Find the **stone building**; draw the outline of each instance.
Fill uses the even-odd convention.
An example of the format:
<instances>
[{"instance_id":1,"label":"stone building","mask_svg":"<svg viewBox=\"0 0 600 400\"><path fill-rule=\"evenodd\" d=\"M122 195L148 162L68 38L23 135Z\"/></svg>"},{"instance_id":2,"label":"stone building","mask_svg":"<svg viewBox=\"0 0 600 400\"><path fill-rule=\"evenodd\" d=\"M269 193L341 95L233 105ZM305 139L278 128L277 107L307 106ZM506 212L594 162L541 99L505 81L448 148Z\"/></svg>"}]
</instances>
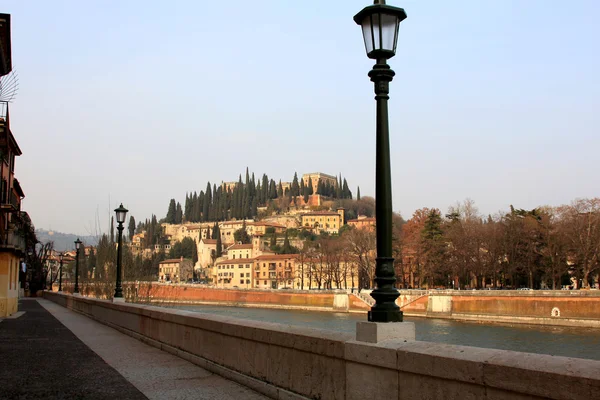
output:
<instances>
[{"instance_id":1,"label":"stone building","mask_svg":"<svg viewBox=\"0 0 600 400\"><path fill-rule=\"evenodd\" d=\"M193 263L191 260L182 258L176 259L168 259L159 263L159 282L163 282L184 283L193 278Z\"/></svg>"},{"instance_id":2,"label":"stone building","mask_svg":"<svg viewBox=\"0 0 600 400\"><path fill-rule=\"evenodd\" d=\"M301 215L301 224L302 228L311 230L314 234L319 234L324 231L330 234L335 234L339 233L339 229L344 225L344 214L345 210L342 208L338 208L337 212L329 211L323 211L306 213Z\"/></svg>"},{"instance_id":3,"label":"stone building","mask_svg":"<svg viewBox=\"0 0 600 400\"><path fill-rule=\"evenodd\" d=\"M310 178L313 188L313 193L316 194L319 181L323 184L328 184L334 187L338 186L337 185L337 178L334 176L326 174L319 172L309 173L301 175L304 182L304 187L308 186L309 180Z\"/></svg>"}]
</instances>

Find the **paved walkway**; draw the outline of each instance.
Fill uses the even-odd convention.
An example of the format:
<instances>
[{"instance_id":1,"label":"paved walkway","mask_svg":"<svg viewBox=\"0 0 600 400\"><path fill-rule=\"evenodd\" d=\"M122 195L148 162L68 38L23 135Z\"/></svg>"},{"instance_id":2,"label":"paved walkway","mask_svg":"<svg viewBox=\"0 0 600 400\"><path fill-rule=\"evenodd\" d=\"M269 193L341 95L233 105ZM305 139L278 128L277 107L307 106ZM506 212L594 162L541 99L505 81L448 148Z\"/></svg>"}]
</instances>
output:
<instances>
[{"instance_id":1,"label":"paved walkway","mask_svg":"<svg viewBox=\"0 0 600 400\"><path fill-rule=\"evenodd\" d=\"M143 343L97 322L44 299L21 299L18 310L26 312L18 318L1 320L0 325L0 399L163 399L183 399L262 400L266 397L236 383L223 378L180 358Z\"/></svg>"}]
</instances>

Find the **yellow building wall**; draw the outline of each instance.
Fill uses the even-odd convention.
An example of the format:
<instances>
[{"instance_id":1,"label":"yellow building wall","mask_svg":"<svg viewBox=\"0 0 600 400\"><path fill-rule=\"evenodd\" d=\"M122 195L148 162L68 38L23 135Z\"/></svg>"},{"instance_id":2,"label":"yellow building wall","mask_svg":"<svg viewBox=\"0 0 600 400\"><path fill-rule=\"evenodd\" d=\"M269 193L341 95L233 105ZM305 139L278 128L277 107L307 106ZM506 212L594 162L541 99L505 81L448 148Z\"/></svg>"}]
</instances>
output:
<instances>
[{"instance_id":1,"label":"yellow building wall","mask_svg":"<svg viewBox=\"0 0 600 400\"><path fill-rule=\"evenodd\" d=\"M10 316L16 312L18 307L18 296L19 290L18 286L19 266L19 258L10 253L0 253L0 317Z\"/></svg>"}]
</instances>

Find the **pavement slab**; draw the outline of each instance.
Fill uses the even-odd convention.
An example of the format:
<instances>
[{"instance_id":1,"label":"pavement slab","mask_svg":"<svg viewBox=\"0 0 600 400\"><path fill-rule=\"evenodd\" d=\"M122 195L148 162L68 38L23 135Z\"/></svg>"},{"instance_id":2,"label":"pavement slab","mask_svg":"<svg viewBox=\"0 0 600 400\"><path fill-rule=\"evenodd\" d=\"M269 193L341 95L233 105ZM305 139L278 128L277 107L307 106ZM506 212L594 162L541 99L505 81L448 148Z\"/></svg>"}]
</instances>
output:
<instances>
[{"instance_id":1,"label":"pavement slab","mask_svg":"<svg viewBox=\"0 0 600 400\"><path fill-rule=\"evenodd\" d=\"M112 328L44 299L39 299L38 302L82 342L149 399L185 399L258 400L269 398L237 383L224 378L176 356L141 342ZM130 398L125 395L117 398Z\"/></svg>"},{"instance_id":2,"label":"pavement slab","mask_svg":"<svg viewBox=\"0 0 600 400\"><path fill-rule=\"evenodd\" d=\"M144 394L108 364L47 311L34 299L21 299L18 310L24 312L19 318L5 319L0 324L0 399L7 400L17 399L21 400L36 399L129 399L134 400L147 398Z\"/></svg>"}]
</instances>

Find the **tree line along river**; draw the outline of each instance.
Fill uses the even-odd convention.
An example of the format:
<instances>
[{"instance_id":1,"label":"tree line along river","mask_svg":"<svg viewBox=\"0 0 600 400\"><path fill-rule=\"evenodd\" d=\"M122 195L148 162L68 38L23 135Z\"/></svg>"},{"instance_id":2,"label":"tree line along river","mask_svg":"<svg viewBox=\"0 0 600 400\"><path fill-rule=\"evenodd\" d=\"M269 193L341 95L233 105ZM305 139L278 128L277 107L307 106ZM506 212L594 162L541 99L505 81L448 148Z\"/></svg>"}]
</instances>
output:
<instances>
[{"instance_id":1,"label":"tree line along river","mask_svg":"<svg viewBox=\"0 0 600 400\"><path fill-rule=\"evenodd\" d=\"M443 319L409 318L405 317L405 321L415 322L416 340L460 345L571 357L600 360L600 330L589 328L557 327L544 327L540 326L487 324L451 321ZM206 305L174 305L170 307L183 310L213 314L245 319L279 323L351 333L355 332L356 322L366 321L366 314L318 312L312 311L269 309Z\"/></svg>"}]
</instances>

